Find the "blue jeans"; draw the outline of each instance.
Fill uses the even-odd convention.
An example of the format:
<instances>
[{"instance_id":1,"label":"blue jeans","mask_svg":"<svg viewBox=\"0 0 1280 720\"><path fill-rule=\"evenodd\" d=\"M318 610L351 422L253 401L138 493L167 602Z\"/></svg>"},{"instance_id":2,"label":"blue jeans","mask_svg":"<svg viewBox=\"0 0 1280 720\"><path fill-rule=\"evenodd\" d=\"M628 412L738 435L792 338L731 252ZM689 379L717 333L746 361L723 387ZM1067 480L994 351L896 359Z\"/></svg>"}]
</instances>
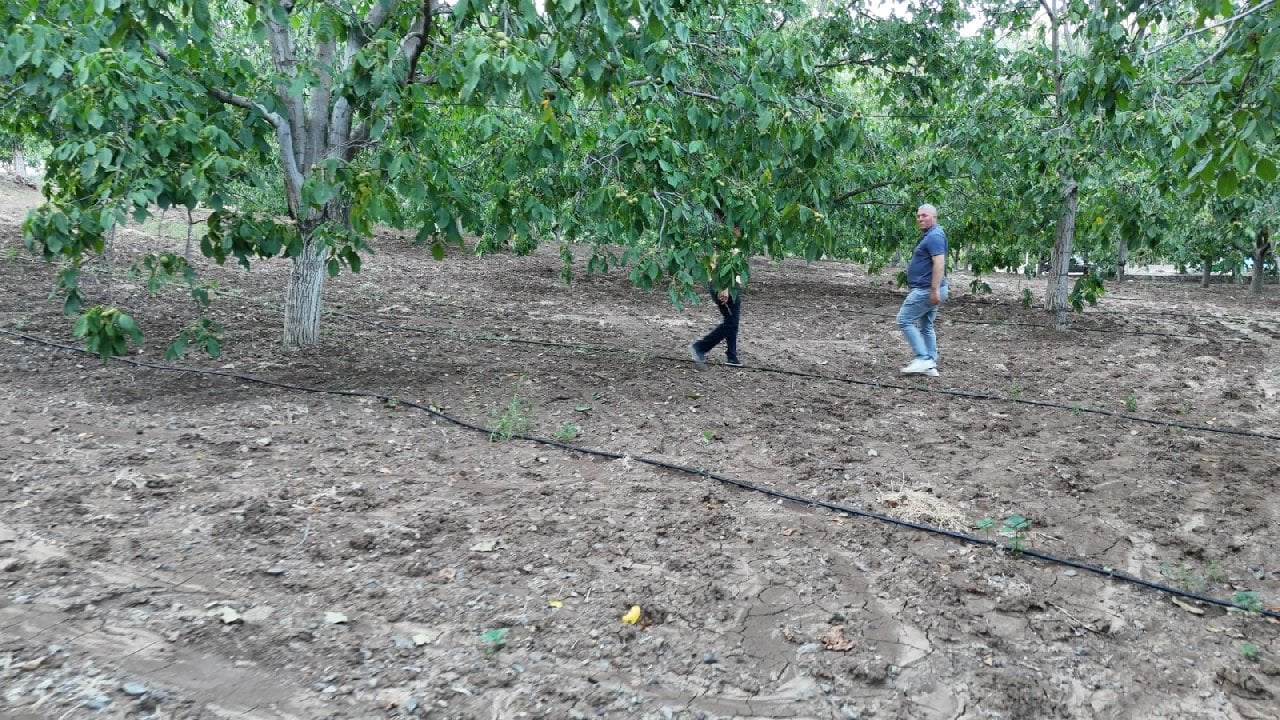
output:
<instances>
[{"instance_id":1,"label":"blue jeans","mask_svg":"<svg viewBox=\"0 0 1280 720\"><path fill-rule=\"evenodd\" d=\"M930 303L930 288L913 288L904 300L896 318L898 324L917 359L938 361L938 354L934 324L939 307ZM945 302L949 294L947 282L943 282L939 291L940 299Z\"/></svg>"}]
</instances>

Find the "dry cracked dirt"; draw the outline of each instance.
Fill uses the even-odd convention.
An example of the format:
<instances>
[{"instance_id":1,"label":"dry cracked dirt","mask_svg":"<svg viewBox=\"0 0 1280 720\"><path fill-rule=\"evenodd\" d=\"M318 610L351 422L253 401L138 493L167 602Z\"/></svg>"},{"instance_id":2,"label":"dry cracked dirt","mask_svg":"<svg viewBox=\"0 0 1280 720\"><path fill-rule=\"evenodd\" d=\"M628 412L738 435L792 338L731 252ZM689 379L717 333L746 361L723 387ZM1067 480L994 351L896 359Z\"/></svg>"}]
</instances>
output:
<instances>
[{"instance_id":1,"label":"dry cracked dirt","mask_svg":"<svg viewBox=\"0 0 1280 720\"><path fill-rule=\"evenodd\" d=\"M794 496L982 536L982 518L997 541L1107 567L1175 589L1273 610L1279 605L1280 291L1142 280L1120 283L1062 333L1018 301L1023 287L1041 296L1044 280L991 277L992 294L973 295L962 271L941 317L941 377L904 379L897 370L908 358L892 319L902 295L889 279L840 262L759 262L743 304L742 368L690 363L683 348L717 316L707 302L680 309L613 272L561 283L556 252L478 257L456 252L440 263L396 233L380 235L363 271L328 283L322 344L297 352L278 345L285 262L242 268L199 264L218 289L209 316L226 327L222 356L163 361L165 340L199 316L195 303L171 285L152 298L126 268L146 251L185 248L186 214L122 231L82 280L90 301L125 306L148 332L146 346L107 364L80 352L50 288L56 268L25 253L19 222L38 194L0 183L0 717L25 718L1275 718L1280 707L1280 625L1264 613L1235 610L963 540L788 500L713 479L704 472ZM589 454L503 431L606 452ZM1013 515L1031 521L1026 531L1005 529Z\"/></svg>"}]
</instances>

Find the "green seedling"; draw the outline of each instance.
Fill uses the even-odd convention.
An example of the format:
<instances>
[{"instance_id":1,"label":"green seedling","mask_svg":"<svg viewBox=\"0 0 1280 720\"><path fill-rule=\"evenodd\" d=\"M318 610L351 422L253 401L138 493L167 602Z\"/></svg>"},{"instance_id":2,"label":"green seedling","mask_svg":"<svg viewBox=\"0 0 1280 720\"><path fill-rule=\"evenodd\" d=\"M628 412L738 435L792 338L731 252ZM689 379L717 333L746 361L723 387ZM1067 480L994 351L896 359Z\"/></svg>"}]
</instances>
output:
<instances>
[{"instance_id":1,"label":"green seedling","mask_svg":"<svg viewBox=\"0 0 1280 720\"><path fill-rule=\"evenodd\" d=\"M1022 554L1031 526L1031 521L1016 513L1005 518L1002 529L1001 534L1009 538L1009 547L1017 554Z\"/></svg>"},{"instance_id":2,"label":"green seedling","mask_svg":"<svg viewBox=\"0 0 1280 720\"><path fill-rule=\"evenodd\" d=\"M490 441L506 441L517 435L528 432L532 428L533 424L531 415L532 409L528 403L517 394L503 411L494 420L494 427L490 434Z\"/></svg>"},{"instance_id":3,"label":"green seedling","mask_svg":"<svg viewBox=\"0 0 1280 720\"><path fill-rule=\"evenodd\" d=\"M506 644L506 639L509 632L509 628L504 627L489 630L481 635L481 640L484 644L487 652L491 654L502 650Z\"/></svg>"},{"instance_id":4,"label":"green seedling","mask_svg":"<svg viewBox=\"0 0 1280 720\"><path fill-rule=\"evenodd\" d=\"M1034 302L1034 296L1030 289L1022 289L1021 302L1023 307L1027 309L1031 308Z\"/></svg>"},{"instance_id":5,"label":"green seedling","mask_svg":"<svg viewBox=\"0 0 1280 720\"><path fill-rule=\"evenodd\" d=\"M1257 644L1250 642L1241 645L1240 650L1242 656L1247 660L1251 662L1258 662L1261 650L1261 649Z\"/></svg>"},{"instance_id":6,"label":"green seedling","mask_svg":"<svg viewBox=\"0 0 1280 720\"><path fill-rule=\"evenodd\" d=\"M1020 399L1023 388L1019 381L1015 380L1010 384L1009 398L1016 401Z\"/></svg>"},{"instance_id":7,"label":"green seedling","mask_svg":"<svg viewBox=\"0 0 1280 720\"><path fill-rule=\"evenodd\" d=\"M1137 402L1135 394L1131 393L1125 398L1125 407L1127 412L1132 413L1136 411L1137 407Z\"/></svg>"},{"instance_id":8,"label":"green seedling","mask_svg":"<svg viewBox=\"0 0 1280 720\"><path fill-rule=\"evenodd\" d=\"M1185 566L1176 567L1167 563L1160 563L1157 571L1163 576L1169 579L1183 589L1196 592L1202 591L1206 585L1205 577L1197 574Z\"/></svg>"},{"instance_id":9,"label":"green seedling","mask_svg":"<svg viewBox=\"0 0 1280 720\"><path fill-rule=\"evenodd\" d=\"M975 527L984 534L985 538L990 539L991 528L995 526L996 522L995 520L989 517L985 517L980 519L975 523Z\"/></svg>"},{"instance_id":10,"label":"green seedling","mask_svg":"<svg viewBox=\"0 0 1280 720\"><path fill-rule=\"evenodd\" d=\"M1259 613L1264 608L1257 592L1249 591L1238 591L1233 596L1233 602L1240 608L1252 613Z\"/></svg>"},{"instance_id":11,"label":"green seedling","mask_svg":"<svg viewBox=\"0 0 1280 720\"><path fill-rule=\"evenodd\" d=\"M1226 582L1226 574L1216 560L1212 562L1207 566L1205 577L1209 582L1220 584Z\"/></svg>"},{"instance_id":12,"label":"green seedling","mask_svg":"<svg viewBox=\"0 0 1280 720\"><path fill-rule=\"evenodd\" d=\"M715 438L714 431L710 430L707 430L702 433L703 440L708 443L712 442Z\"/></svg>"},{"instance_id":13,"label":"green seedling","mask_svg":"<svg viewBox=\"0 0 1280 720\"><path fill-rule=\"evenodd\" d=\"M580 431L578 426L565 422L560 425L554 436L556 440L563 442L570 442L576 439Z\"/></svg>"}]
</instances>

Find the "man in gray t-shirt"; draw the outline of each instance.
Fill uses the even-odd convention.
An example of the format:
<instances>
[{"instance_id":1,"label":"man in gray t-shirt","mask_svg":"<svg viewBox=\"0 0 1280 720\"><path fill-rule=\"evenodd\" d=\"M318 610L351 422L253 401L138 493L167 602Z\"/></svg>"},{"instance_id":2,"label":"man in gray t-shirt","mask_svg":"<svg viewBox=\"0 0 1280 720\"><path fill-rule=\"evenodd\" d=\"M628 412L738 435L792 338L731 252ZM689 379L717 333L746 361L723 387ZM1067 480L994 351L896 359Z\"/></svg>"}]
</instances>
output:
<instances>
[{"instance_id":1,"label":"man in gray t-shirt","mask_svg":"<svg viewBox=\"0 0 1280 720\"><path fill-rule=\"evenodd\" d=\"M901 369L901 373L937 376L938 356L934 323L938 309L948 296L948 288L945 275L945 262L947 250L947 239L942 227L937 224L937 210L933 205L925 204L919 207L916 218L923 235L914 250L907 268L907 280L910 290L897 315L897 322L915 355L911 363Z\"/></svg>"}]
</instances>

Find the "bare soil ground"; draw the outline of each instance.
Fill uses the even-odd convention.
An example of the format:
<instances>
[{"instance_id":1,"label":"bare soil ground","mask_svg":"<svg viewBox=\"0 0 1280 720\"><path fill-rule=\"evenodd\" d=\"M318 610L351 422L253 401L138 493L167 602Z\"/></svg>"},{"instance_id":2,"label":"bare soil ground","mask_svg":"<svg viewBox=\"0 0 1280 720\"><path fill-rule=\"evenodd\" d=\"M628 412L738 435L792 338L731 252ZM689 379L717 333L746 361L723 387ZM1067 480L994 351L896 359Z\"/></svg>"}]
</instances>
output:
<instances>
[{"instance_id":1,"label":"bare soil ground","mask_svg":"<svg viewBox=\"0 0 1280 720\"><path fill-rule=\"evenodd\" d=\"M680 310L615 273L559 282L557 255L431 258L399 236L380 237L364 271L329 283L323 345L291 352L277 345L286 263L202 269L221 284L210 315L228 328L221 358L188 357L172 371L108 362L33 340L75 345L50 289L55 268L25 255L18 222L37 194L0 184L0 717L11 718L1275 718L1280 704L1280 626L1261 614L1226 610L1088 572L954 539L801 504L644 462L652 458L819 500L970 532L979 518L1029 517L1027 546L1223 599L1254 591L1263 608L1279 605L1280 298L1235 287L1126 282L1061 334L1017 301L1025 279L992 279L993 295L973 296L962 273L941 318L942 377L903 379L897 369L909 358L892 320L902 295L887 279L843 263L759 263L743 307L742 369L689 363L684 345L715 322L708 303ZM93 302L109 299L135 313L150 341L129 359L161 364L165 340L197 315L178 287L150 299L122 270L143 251L184 245L185 217L162 237L155 222L117 236L112 269L100 261L83 280ZM493 438L408 404L415 403L485 428L519 426L621 456L593 456L530 440ZM242 377L359 394L329 394L253 382Z\"/></svg>"}]
</instances>

